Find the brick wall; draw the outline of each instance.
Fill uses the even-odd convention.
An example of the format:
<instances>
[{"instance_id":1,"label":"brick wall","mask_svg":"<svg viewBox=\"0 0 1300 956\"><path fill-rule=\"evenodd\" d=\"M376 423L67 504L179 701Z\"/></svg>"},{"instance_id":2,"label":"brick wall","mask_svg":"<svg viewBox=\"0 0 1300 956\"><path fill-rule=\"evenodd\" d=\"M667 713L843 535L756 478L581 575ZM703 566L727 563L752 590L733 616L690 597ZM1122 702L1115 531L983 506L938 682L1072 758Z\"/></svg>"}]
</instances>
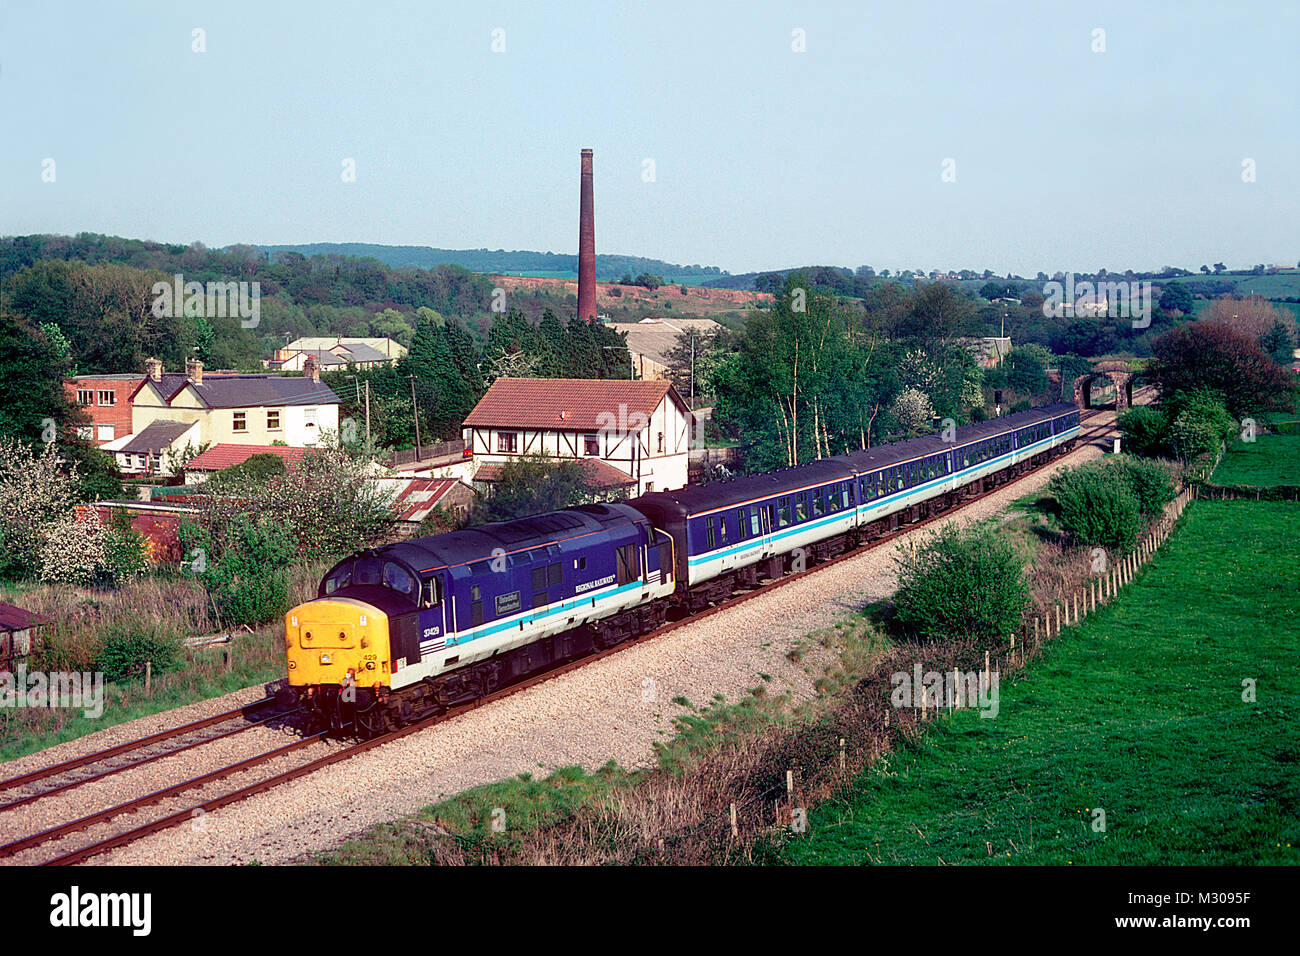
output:
<instances>
[{"instance_id":1,"label":"brick wall","mask_svg":"<svg viewBox=\"0 0 1300 956\"><path fill-rule=\"evenodd\" d=\"M94 429L91 438L97 447L107 441L123 437L132 433L132 405L130 398L141 378L104 380L86 379L73 379L65 382L65 389L70 400L89 415ZM89 405L81 405L77 396L79 390L89 390L93 392L93 402ZM100 438L99 425L113 425L113 433L111 437ZM112 393L113 399L112 404L101 404L102 392Z\"/></svg>"}]
</instances>

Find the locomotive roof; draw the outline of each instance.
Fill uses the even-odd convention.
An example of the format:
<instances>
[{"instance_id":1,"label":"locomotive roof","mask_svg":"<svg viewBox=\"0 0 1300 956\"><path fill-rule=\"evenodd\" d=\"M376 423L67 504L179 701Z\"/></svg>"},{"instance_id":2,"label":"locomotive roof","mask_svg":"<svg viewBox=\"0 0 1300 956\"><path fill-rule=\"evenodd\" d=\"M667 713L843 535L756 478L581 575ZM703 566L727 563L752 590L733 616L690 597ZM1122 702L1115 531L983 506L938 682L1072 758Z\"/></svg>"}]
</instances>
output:
<instances>
[{"instance_id":1,"label":"locomotive roof","mask_svg":"<svg viewBox=\"0 0 1300 956\"><path fill-rule=\"evenodd\" d=\"M374 549L374 556L398 558L417 571L425 571L444 566L454 566L492 557L494 548L512 553L603 530L611 525L625 524L644 518L626 505L616 503L585 505L504 522L495 522L433 536L411 539Z\"/></svg>"}]
</instances>

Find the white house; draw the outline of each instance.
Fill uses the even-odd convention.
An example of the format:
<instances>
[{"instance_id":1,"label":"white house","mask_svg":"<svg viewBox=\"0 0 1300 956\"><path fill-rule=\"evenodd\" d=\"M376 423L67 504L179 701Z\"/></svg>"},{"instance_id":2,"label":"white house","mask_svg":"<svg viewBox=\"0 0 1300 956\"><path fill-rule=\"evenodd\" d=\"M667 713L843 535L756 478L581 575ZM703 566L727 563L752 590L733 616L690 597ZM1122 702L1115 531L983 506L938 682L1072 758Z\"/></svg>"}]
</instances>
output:
<instances>
[{"instance_id":1,"label":"white house","mask_svg":"<svg viewBox=\"0 0 1300 956\"><path fill-rule=\"evenodd\" d=\"M316 445L322 433L338 431L340 399L326 386L320 383L316 364L309 362L306 376L296 377L262 374L204 374L202 362L190 361L184 374L163 373L160 363L150 360L147 374L132 397L132 431L137 434L149 425L162 420L201 423L199 438L204 443L272 444L277 441L296 448Z\"/></svg>"},{"instance_id":2,"label":"white house","mask_svg":"<svg viewBox=\"0 0 1300 956\"><path fill-rule=\"evenodd\" d=\"M684 487L688 480L689 456L694 420L689 408L667 380L524 379L502 378L496 380L465 420L463 433L475 463L474 483L489 483L499 477L503 463L519 456L541 454L557 458L585 461L596 483L609 487L627 487L632 495Z\"/></svg>"}]
</instances>

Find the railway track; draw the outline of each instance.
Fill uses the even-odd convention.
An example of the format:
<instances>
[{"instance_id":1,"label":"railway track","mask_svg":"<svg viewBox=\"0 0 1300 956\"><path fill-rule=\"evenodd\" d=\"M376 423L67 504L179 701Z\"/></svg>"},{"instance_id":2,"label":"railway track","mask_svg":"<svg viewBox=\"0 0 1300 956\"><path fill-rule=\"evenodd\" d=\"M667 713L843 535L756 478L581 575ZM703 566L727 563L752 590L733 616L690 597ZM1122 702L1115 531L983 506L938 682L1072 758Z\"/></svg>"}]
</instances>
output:
<instances>
[{"instance_id":1,"label":"railway track","mask_svg":"<svg viewBox=\"0 0 1300 956\"><path fill-rule=\"evenodd\" d=\"M327 752L198 802L183 801L179 809L166 808L162 814L144 823L101 836L73 849L54 848L55 854L37 862L46 865L71 865L274 788L370 750L441 723L673 631L725 611L843 561L847 561L910 532L958 513L961 509L1043 469L1058 465L1059 456L945 509L899 527L860 546L748 590L739 591L727 600L638 636L511 684L476 700L371 739L332 747L325 733L316 734L43 831L0 846L0 859L33 849L174 799L191 790L202 788L273 763L314 745L324 746ZM1111 431L1112 422L1100 422L1081 428L1079 443L1087 443ZM150 737L165 739L239 713L233 711ZM66 764L75 764L125 749L138 749L152 738L145 739ZM1085 410L1080 417L1081 427L1103 415L1102 410ZM40 779L69 766L58 765L28 776ZM0 781L0 792L25 780ZM159 757L149 757L129 765L134 767ZM176 754L198 743L171 750ZM50 790L30 799L38 799L56 791ZM269 703L270 698L250 706Z\"/></svg>"},{"instance_id":2,"label":"railway track","mask_svg":"<svg viewBox=\"0 0 1300 956\"><path fill-rule=\"evenodd\" d=\"M27 773L0 781L0 812L12 809L209 743L228 738L297 712L297 708L277 711L255 718L256 712L274 704L276 698L268 697L246 705ZM229 729L220 726L234 721L243 721Z\"/></svg>"}]
</instances>

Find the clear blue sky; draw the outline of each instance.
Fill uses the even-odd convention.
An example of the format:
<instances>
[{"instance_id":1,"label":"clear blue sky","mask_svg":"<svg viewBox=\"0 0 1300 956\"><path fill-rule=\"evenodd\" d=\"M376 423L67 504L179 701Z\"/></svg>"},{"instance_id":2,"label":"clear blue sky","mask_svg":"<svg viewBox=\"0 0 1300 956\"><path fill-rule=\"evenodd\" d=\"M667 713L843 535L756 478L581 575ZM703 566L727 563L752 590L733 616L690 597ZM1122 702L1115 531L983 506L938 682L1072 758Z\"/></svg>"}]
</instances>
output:
<instances>
[{"instance_id":1,"label":"clear blue sky","mask_svg":"<svg viewBox=\"0 0 1300 956\"><path fill-rule=\"evenodd\" d=\"M342 241L577 252L578 150L595 149L597 250L714 265L736 272L813 263L898 269L969 268L1033 275L1038 270L1295 263L1300 259L1300 16L1294 3L708 3L654 4L230 2L117 3L3 0L0 9L0 234L93 232L210 245ZM191 52L195 27L206 33L206 53ZM956 182L940 181L946 158L955 160ZM806 53L791 50L795 29L806 31ZM1092 53L1095 28L1105 29L1105 53ZM341 181L346 158L356 161L356 182ZM1255 161L1256 182L1241 181L1246 158ZM40 179L46 158L55 160L55 182ZM505 53L491 51L496 28L504 29ZM642 181L646 158L655 162L655 182Z\"/></svg>"}]
</instances>

